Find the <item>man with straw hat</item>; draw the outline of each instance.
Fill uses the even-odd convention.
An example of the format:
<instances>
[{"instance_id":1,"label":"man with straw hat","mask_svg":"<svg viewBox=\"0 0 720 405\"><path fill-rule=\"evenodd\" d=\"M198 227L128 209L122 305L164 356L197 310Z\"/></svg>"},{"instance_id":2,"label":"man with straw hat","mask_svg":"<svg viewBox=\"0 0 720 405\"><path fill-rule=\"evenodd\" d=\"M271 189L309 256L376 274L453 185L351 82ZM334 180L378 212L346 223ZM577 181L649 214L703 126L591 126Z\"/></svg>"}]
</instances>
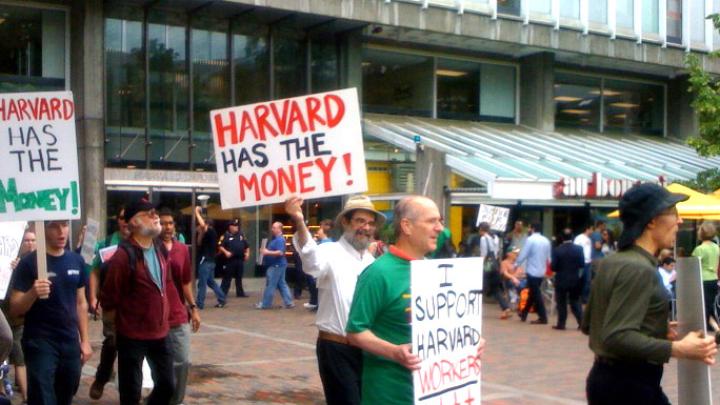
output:
<instances>
[{"instance_id":1,"label":"man with straw hat","mask_svg":"<svg viewBox=\"0 0 720 405\"><path fill-rule=\"evenodd\" d=\"M668 298L656 272L657 264L656 256L661 249L674 246L678 227L682 222L674 205L689 198L683 194L674 194L655 184L645 183L634 186L624 194L619 204L621 218L624 228L619 240L619 252L600 261L582 324L582 331L589 336L589 347L595 354L595 361L587 379L586 387L589 404L670 404L660 385L664 365L672 357L702 361L709 365L714 364L717 350L713 337L703 337L702 332L691 332L680 340L673 340L677 333L668 326Z\"/></svg>"},{"instance_id":2,"label":"man with straw hat","mask_svg":"<svg viewBox=\"0 0 720 405\"><path fill-rule=\"evenodd\" d=\"M291 197L286 202L285 209L297 228L292 242L301 259L305 273L317 278L317 286L319 290L319 305L316 318L316 324L319 330L316 350L320 375L327 403L331 405L336 404L360 404L362 361L362 353L359 348L349 345L345 331L348 316L358 275L375 260L367 249L375 229L382 226L386 217L377 210L367 196L358 195L350 197L336 219L335 225L341 227L343 232L338 241L325 243L318 245L311 236L305 223L301 207L303 200L298 197Z\"/></svg>"}]
</instances>

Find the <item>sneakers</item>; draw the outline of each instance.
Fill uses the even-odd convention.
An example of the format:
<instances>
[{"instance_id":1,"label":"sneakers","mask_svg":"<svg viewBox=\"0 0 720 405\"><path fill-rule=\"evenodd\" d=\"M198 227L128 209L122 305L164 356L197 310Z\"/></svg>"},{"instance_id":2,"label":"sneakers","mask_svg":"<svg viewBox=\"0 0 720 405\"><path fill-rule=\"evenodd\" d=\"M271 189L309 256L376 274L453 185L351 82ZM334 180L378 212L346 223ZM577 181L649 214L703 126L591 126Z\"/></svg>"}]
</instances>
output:
<instances>
[{"instance_id":1,"label":"sneakers","mask_svg":"<svg viewBox=\"0 0 720 405\"><path fill-rule=\"evenodd\" d=\"M97 380L95 380L90 387L89 396L91 399L96 400L100 399L102 397L104 388L104 384L101 383Z\"/></svg>"},{"instance_id":2,"label":"sneakers","mask_svg":"<svg viewBox=\"0 0 720 405\"><path fill-rule=\"evenodd\" d=\"M289 309L295 308L295 304L293 303L289 303L291 304L284 305L284 308Z\"/></svg>"},{"instance_id":3,"label":"sneakers","mask_svg":"<svg viewBox=\"0 0 720 405\"><path fill-rule=\"evenodd\" d=\"M304 308L309 310L313 310L317 309L318 306L314 304L306 303L302 305Z\"/></svg>"},{"instance_id":4,"label":"sneakers","mask_svg":"<svg viewBox=\"0 0 720 405\"><path fill-rule=\"evenodd\" d=\"M226 303L222 302L224 303L219 303L215 305L215 308L224 308L226 305Z\"/></svg>"},{"instance_id":5,"label":"sneakers","mask_svg":"<svg viewBox=\"0 0 720 405\"><path fill-rule=\"evenodd\" d=\"M263 310L268 308L263 307L262 303L258 303L254 305L254 308L259 310Z\"/></svg>"}]
</instances>

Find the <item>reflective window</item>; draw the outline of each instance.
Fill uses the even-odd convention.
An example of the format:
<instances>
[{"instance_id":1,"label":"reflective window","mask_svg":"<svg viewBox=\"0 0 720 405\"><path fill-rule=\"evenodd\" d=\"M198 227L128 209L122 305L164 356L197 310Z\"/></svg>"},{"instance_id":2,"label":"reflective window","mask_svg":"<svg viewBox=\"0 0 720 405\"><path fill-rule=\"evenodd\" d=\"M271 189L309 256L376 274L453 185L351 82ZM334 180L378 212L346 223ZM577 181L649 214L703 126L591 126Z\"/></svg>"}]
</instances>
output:
<instances>
[{"instance_id":1,"label":"reflective window","mask_svg":"<svg viewBox=\"0 0 720 405\"><path fill-rule=\"evenodd\" d=\"M52 91L65 89L65 61L66 15L65 11L38 9L17 6L0 5L0 73L0 93L31 91Z\"/></svg>"},{"instance_id":2,"label":"reflective window","mask_svg":"<svg viewBox=\"0 0 720 405\"><path fill-rule=\"evenodd\" d=\"M704 43L705 39L705 6L704 1L690 1L690 23L691 41L698 43Z\"/></svg>"},{"instance_id":3,"label":"reflective window","mask_svg":"<svg viewBox=\"0 0 720 405\"><path fill-rule=\"evenodd\" d=\"M278 99L299 96L307 93L306 78L306 41L304 37L292 31L277 30L273 32L273 51L274 73L274 89L273 98Z\"/></svg>"},{"instance_id":4,"label":"reflective window","mask_svg":"<svg viewBox=\"0 0 720 405\"><path fill-rule=\"evenodd\" d=\"M529 2L528 6L531 13L546 14L551 14L551 0L537 0Z\"/></svg>"},{"instance_id":5,"label":"reflective window","mask_svg":"<svg viewBox=\"0 0 720 405\"><path fill-rule=\"evenodd\" d=\"M238 28L233 37L233 49L235 84L235 105L241 105L270 100L270 60L267 28L243 22L237 24Z\"/></svg>"},{"instance_id":6,"label":"reflective window","mask_svg":"<svg viewBox=\"0 0 720 405\"><path fill-rule=\"evenodd\" d=\"M436 72L437 82L437 118L479 119L480 91L480 63L438 59Z\"/></svg>"},{"instance_id":7,"label":"reflective window","mask_svg":"<svg viewBox=\"0 0 720 405\"><path fill-rule=\"evenodd\" d=\"M604 125L606 131L616 131L642 133L662 135L663 131L664 98L662 86L615 80L605 80L603 93L605 117Z\"/></svg>"},{"instance_id":8,"label":"reflective window","mask_svg":"<svg viewBox=\"0 0 720 405\"><path fill-rule=\"evenodd\" d=\"M600 24L607 24L607 14L608 16L607 0L594 0L588 1L589 13L589 21Z\"/></svg>"},{"instance_id":9,"label":"reflective window","mask_svg":"<svg viewBox=\"0 0 720 405\"><path fill-rule=\"evenodd\" d=\"M616 0L616 24L618 28L623 28L632 29L634 25L634 0Z\"/></svg>"},{"instance_id":10,"label":"reflective window","mask_svg":"<svg viewBox=\"0 0 720 405\"><path fill-rule=\"evenodd\" d=\"M580 7L579 0L560 0L560 16L564 18L573 19L580 19Z\"/></svg>"},{"instance_id":11,"label":"reflective window","mask_svg":"<svg viewBox=\"0 0 720 405\"><path fill-rule=\"evenodd\" d=\"M682 44L682 0L667 0L667 42L678 44Z\"/></svg>"},{"instance_id":12,"label":"reflective window","mask_svg":"<svg viewBox=\"0 0 720 405\"><path fill-rule=\"evenodd\" d=\"M189 165L188 101L189 83L187 68L185 16L181 14L172 14L166 11L162 12L151 11L149 16L148 39L149 72L150 82L149 94L150 108L149 122L150 132L150 164L152 168L188 169Z\"/></svg>"},{"instance_id":13,"label":"reflective window","mask_svg":"<svg viewBox=\"0 0 720 405\"><path fill-rule=\"evenodd\" d=\"M515 15L519 16L521 9L521 0L497 0L497 12L503 14Z\"/></svg>"},{"instance_id":14,"label":"reflective window","mask_svg":"<svg viewBox=\"0 0 720 405\"><path fill-rule=\"evenodd\" d=\"M643 0L642 7L642 17L643 33L659 34L659 1L665 1L663 0Z\"/></svg>"},{"instance_id":15,"label":"reflective window","mask_svg":"<svg viewBox=\"0 0 720 405\"><path fill-rule=\"evenodd\" d=\"M397 114L427 116L432 116L433 92L433 60L429 57L391 52L365 48L363 52L362 70L363 74L363 94L362 99L364 111Z\"/></svg>"},{"instance_id":16,"label":"reflective window","mask_svg":"<svg viewBox=\"0 0 720 405\"><path fill-rule=\"evenodd\" d=\"M209 111L229 106L229 67L227 51L227 21L197 18L193 23L192 34L193 95L193 111L194 123L192 139L195 146L192 150L192 163L195 168L214 170L214 148L210 134Z\"/></svg>"},{"instance_id":17,"label":"reflective window","mask_svg":"<svg viewBox=\"0 0 720 405\"><path fill-rule=\"evenodd\" d=\"M145 103L145 75L143 59L142 22L142 10L138 9L106 9L105 31L106 139L105 151L107 166L128 166L145 167L146 162L145 147L145 126L146 122Z\"/></svg>"},{"instance_id":18,"label":"reflective window","mask_svg":"<svg viewBox=\"0 0 720 405\"><path fill-rule=\"evenodd\" d=\"M332 35L327 37L321 37L313 38L311 42L311 92L314 93L334 90L338 88L338 46Z\"/></svg>"},{"instance_id":19,"label":"reflective window","mask_svg":"<svg viewBox=\"0 0 720 405\"><path fill-rule=\"evenodd\" d=\"M555 122L556 126L567 126L588 128L594 130L599 130L600 126L600 97L601 79L582 76L573 76L557 72L554 87L555 115Z\"/></svg>"},{"instance_id":20,"label":"reflective window","mask_svg":"<svg viewBox=\"0 0 720 405\"><path fill-rule=\"evenodd\" d=\"M515 67L511 66L487 64L483 64L481 68L480 93L481 118L496 121L512 122L515 116L515 95L516 71Z\"/></svg>"}]
</instances>

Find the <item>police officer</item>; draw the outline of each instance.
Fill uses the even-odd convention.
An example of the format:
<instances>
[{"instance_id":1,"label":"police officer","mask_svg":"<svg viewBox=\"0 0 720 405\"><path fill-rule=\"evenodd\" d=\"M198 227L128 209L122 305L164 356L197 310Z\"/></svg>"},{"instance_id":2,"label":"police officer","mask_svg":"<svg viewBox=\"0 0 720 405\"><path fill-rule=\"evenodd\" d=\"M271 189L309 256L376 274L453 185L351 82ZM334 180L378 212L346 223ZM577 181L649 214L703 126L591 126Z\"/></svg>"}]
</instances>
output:
<instances>
[{"instance_id":1,"label":"police officer","mask_svg":"<svg viewBox=\"0 0 720 405\"><path fill-rule=\"evenodd\" d=\"M243 290L242 279L244 268L244 262L249 256L249 245L245 237L240 230L240 220L236 218L229 223L227 232L223 235L223 240L219 249L226 259L225 271L222 279L221 288L227 297L232 278L235 278L236 294L237 297L248 297Z\"/></svg>"}]
</instances>

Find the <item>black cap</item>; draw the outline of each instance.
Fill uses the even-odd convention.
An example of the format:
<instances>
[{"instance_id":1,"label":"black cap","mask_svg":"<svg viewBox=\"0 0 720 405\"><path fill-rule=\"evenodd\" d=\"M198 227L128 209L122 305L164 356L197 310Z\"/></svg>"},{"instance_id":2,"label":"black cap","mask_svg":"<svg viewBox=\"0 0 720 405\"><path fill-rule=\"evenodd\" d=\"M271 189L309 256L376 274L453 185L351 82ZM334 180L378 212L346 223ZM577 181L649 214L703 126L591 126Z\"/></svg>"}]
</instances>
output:
<instances>
[{"instance_id":1,"label":"black cap","mask_svg":"<svg viewBox=\"0 0 720 405\"><path fill-rule=\"evenodd\" d=\"M663 211L674 206L678 203L687 200L689 196L682 194L669 192L668 190L654 183L641 183L630 188L623 196L619 204L620 218L623 223L623 231L618 240L618 245L619 249L624 249L632 245L635 241L642 233L649 222Z\"/></svg>"},{"instance_id":2,"label":"black cap","mask_svg":"<svg viewBox=\"0 0 720 405\"><path fill-rule=\"evenodd\" d=\"M125 221L130 221L138 212L145 211L149 211L155 209L155 206L151 203L145 198L141 198L141 199L131 202L125 209L124 213L124 217Z\"/></svg>"},{"instance_id":3,"label":"black cap","mask_svg":"<svg viewBox=\"0 0 720 405\"><path fill-rule=\"evenodd\" d=\"M229 224L229 225L240 226L240 219L234 218L236 219L231 220Z\"/></svg>"}]
</instances>

